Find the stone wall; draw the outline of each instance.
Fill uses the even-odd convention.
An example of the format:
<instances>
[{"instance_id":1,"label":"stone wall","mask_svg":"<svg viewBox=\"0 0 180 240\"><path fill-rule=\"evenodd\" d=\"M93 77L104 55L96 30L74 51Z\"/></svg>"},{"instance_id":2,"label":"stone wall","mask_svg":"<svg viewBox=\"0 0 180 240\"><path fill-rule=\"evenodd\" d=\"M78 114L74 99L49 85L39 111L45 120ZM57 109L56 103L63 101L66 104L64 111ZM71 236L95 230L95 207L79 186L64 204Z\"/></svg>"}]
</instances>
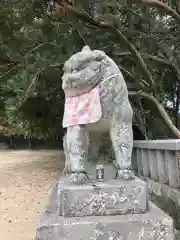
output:
<instances>
[{"instance_id":1,"label":"stone wall","mask_svg":"<svg viewBox=\"0 0 180 240\"><path fill-rule=\"evenodd\" d=\"M137 175L147 181L152 201L154 201L157 205L171 216L173 217L175 227L180 230L180 176L180 140L174 139L168 140L134 141L134 146L132 160L132 164L133 168ZM180 239L180 235L177 230L177 238L175 239Z\"/></svg>"}]
</instances>

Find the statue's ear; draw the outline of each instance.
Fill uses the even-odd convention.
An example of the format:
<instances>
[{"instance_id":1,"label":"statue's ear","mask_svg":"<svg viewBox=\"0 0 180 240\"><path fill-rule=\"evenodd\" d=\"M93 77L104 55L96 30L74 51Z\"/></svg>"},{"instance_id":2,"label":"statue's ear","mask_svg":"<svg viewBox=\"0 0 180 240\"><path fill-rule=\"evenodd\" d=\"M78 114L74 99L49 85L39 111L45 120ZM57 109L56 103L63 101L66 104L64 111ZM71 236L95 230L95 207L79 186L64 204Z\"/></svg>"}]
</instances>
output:
<instances>
[{"instance_id":1,"label":"statue's ear","mask_svg":"<svg viewBox=\"0 0 180 240\"><path fill-rule=\"evenodd\" d=\"M66 62L65 62L62 69L64 73L66 70Z\"/></svg>"},{"instance_id":2,"label":"statue's ear","mask_svg":"<svg viewBox=\"0 0 180 240\"><path fill-rule=\"evenodd\" d=\"M104 59L106 55L107 54L103 51L99 50L95 50L93 51L92 51L94 59L100 61Z\"/></svg>"},{"instance_id":3,"label":"statue's ear","mask_svg":"<svg viewBox=\"0 0 180 240\"><path fill-rule=\"evenodd\" d=\"M82 51L85 52L86 51L87 52L91 52L91 51L90 47L86 45L86 46L83 47Z\"/></svg>"},{"instance_id":4,"label":"statue's ear","mask_svg":"<svg viewBox=\"0 0 180 240\"><path fill-rule=\"evenodd\" d=\"M68 61L65 61L63 68L63 72L67 72L68 70Z\"/></svg>"}]
</instances>

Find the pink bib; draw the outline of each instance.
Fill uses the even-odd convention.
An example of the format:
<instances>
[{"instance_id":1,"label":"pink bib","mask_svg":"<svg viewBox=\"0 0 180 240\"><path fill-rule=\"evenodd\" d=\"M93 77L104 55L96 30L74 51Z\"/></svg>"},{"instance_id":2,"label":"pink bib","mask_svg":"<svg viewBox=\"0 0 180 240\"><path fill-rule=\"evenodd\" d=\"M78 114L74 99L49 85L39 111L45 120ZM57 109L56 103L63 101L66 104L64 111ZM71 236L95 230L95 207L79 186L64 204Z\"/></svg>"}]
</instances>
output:
<instances>
[{"instance_id":1,"label":"pink bib","mask_svg":"<svg viewBox=\"0 0 180 240\"><path fill-rule=\"evenodd\" d=\"M64 112L63 123L62 123L64 128L75 125L86 124L98 122L101 118L102 114L100 99L99 94L99 86L98 86L86 93L84 93L80 95L71 97L67 97L65 101L65 107Z\"/></svg>"}]
</instances>

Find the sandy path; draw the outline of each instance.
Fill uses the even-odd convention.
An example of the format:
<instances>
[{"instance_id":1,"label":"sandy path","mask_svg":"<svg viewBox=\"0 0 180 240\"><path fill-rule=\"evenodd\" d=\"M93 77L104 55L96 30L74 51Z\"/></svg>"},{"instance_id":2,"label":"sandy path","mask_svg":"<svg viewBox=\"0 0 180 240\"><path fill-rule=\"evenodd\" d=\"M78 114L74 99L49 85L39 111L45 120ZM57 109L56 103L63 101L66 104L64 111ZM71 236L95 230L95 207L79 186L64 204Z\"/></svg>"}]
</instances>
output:
<instances>
[{"instance_id":1,"label":"sandy path","mask_svg":"<svg viewBox=\"0 0 180 240\"><path fill-rule=\"evenodd\" d=\"M40 216L44 209L52 189L52 185L58 177L63 168L64 160L63 162L64 157L62 152L58 151L16 151L12 152L0 152L0 240L35 240L35 235L36 225L39 220Z\"/></svg>"}]
</instances>

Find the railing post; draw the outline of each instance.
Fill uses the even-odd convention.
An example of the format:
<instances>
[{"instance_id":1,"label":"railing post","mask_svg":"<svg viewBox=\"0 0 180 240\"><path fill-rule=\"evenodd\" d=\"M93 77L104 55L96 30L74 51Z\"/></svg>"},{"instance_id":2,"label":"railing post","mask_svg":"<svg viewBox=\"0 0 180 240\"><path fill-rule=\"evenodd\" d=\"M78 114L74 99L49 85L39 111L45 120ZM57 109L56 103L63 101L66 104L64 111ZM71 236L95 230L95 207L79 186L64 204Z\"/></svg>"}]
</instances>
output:
<instances>
[{"instance_id":1,"label":"railing post","mask_svg":"<svg viewBox=\"0 0 180 240\"><path fill-rule=\"evenodd\" d=\"M165 151L165 158L167 162L168 166L167 167L168 171L169 185L170 187L175 188L179 188L179 178L178 173L180 169L179 170L179 165L177 161L176 154L174 151Z\"/></svg>"},{"instance_id":2,"label":"railing post","mask_svg":"<svg viewBox=\"0 0 180 240\"><path fill-rule=\"evenodd\" d=\"M148 151L147 153L146 149L142 149L141 153L142 159L143 174L143 176L148 177L150 176L150 172L149 161Z\"/></svg>"},{"instance_id":3,"label":"railing post","mask_svg":"<svg viewBox=\"0 0 180 240\"><path fill-rule=\"evenodd\" d=\"M142 150L137 148L136 150L137 158L138 172L138 173L142 174L143 173L142 160L142 156L141 152Z\"/></svg>"},{"instance_id":4,"label":"railing post","mask_svg":"<svg viewBox=\"0 0 180 240\"><path fill-rule=\"evenodd\" d=\"M134 146L137 159L138 171L141 175L145 177L149 177L154 180L162 183L167 184L172 188L176 188L176 189L180 188L180 140L178 139L168 139L166 140L150 140L138 141L134 141Z\"/></svg>"},{"instance_id":5,"label":"railing post","mask_svg":"<svg viewBox=\"0 0 180 240\"><path fill-rule=\"evenodd\" d=\"M158 180L157 164L157 162L156 155L154 150L149 150L148 153L149 157L150 169L150 174L152 179L154 180Z\"/></svg>"},{"instance_id":6,"label":"railing post","mask_svg":"<svg viewBox=\"0 0 180 240\"><path fill-rule=\"evenodd\" d=\"M137 156L136 149L136 148L133 148L132 155L132 161L131 159L132 164L132 168L134 172L138 172Z\"/></svg>"},{"instance_id":7,"label":"railing post","mask_svg":"<svg viewBox=\"0 0 180 240\"><path fill-rule=\"evenodd\" d=\"M165 152L163 150L161 151L156 150L156 154L158 169L158 177L160 182L163 183L168 183L168 177L167 168L167 164L165 160Z\"/></svg>"}]
</instances>

